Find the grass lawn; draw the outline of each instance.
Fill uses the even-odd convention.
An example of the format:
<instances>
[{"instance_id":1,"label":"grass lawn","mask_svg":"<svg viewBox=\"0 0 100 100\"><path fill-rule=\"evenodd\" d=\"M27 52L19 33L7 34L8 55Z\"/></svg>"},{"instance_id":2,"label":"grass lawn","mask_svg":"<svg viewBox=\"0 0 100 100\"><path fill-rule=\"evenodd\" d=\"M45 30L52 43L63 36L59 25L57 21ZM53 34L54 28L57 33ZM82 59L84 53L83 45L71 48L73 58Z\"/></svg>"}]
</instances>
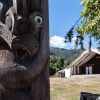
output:
<instances>
[{"instance_id":1,"label":"grass lawn","mask_svg":"<svg viewBox=\"0 0 100 100\"><path fill-rule=\"evenodd\" d=\"M80 92L89 92L97 94L100 94L100 78L68 78L70 79L62 78L50 78L50 100L80 100Z\"/></svg>"}]
</instances>

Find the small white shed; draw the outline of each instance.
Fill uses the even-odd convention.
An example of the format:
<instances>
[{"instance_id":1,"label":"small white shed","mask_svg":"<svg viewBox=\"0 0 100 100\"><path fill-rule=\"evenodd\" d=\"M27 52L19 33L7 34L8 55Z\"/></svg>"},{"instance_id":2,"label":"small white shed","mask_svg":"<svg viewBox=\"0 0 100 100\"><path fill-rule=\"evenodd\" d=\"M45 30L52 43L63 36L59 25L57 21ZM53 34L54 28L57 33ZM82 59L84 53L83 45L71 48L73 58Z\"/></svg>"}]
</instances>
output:
<instances>
[{"instance_id":1,"label":"small white shed","mask_svg":"<svg viewBox=\"0 0 100 100\"><path fill-rule=\"evenodd\" d=\"M71 68L67 69L68 68L58 71L59 75L58 73L58 77L65 78L69 78L71 75Z\"/></svg>"},{"instance_id":2,"label":"small white shed","mask_svg":"<svg viewBox=\"0 0 100 100\"><path fill-rule=\"evenodd\" d=\"M71 68L67 69L68 68L64 69L65 71L65 78L67 78L71 77Z\"/></svg>"}]
</instances>

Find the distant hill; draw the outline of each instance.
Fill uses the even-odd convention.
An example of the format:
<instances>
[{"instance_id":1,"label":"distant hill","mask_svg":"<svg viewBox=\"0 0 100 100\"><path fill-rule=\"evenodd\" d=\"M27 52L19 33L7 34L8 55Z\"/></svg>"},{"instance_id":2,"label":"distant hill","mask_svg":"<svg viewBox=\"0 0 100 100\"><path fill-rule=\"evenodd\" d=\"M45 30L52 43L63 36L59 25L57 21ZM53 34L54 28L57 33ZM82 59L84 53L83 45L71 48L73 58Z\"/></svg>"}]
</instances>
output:
<instances>
[{"instance_id":1,"label":"distant hill","mask_svg":"<svg viewBox=\"0 0 100 100\"><path fill-rule=\"evenodd\" d=\"M62 56L62 58L64 58L66 60L72 58L73 56L77 56L81 53L80 50L81 49L75 49L77 50L73 49L68 50L70 49L66 49L60 48L62 49L58 48L50 47L50 56L54 56L52 57L58 56L56 57Z\"/></svg>"}]
</instances>

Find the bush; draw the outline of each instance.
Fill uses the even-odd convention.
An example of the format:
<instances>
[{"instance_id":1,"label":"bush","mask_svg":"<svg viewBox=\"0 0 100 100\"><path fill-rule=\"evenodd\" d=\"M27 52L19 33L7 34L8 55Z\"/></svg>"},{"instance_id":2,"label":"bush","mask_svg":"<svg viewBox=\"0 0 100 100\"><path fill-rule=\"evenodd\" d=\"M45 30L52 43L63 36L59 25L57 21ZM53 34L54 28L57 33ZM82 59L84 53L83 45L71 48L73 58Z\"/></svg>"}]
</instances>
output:
<instances>
[{"instance_id":1,"label":"bush","mask_svg":"<svg viewBox=\"0 0 100 100\"><path fill-rule=\"evenodd\" d=\"M50 67L49 70L49 75L54 75L56 72L56 68Z\"/></svg>"}]
</instances>

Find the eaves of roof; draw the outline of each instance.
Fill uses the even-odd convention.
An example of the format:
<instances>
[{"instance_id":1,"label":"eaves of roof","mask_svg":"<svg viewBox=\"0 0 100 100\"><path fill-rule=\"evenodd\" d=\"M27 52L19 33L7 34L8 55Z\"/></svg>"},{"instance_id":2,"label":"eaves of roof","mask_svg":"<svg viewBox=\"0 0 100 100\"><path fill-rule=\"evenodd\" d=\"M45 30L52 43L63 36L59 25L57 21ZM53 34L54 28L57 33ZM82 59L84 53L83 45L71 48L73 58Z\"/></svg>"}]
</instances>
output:
<instances>
[{"instance_id":1,"label":"eaves of roof","mask_svg":"<svg viewBox=\"0 0 100 100\"><path fill-rule=\"evenodd\" d=\"M84 64L88 61L94 56L97 54L99 54L100 56L100 51L97 49L91 48L91 50L85 50L82 54L78 55L80 56L76 58L71 64L67 66L67 69L72 67L75 66L80 66Z\"/></svg>"}]
</instances>

